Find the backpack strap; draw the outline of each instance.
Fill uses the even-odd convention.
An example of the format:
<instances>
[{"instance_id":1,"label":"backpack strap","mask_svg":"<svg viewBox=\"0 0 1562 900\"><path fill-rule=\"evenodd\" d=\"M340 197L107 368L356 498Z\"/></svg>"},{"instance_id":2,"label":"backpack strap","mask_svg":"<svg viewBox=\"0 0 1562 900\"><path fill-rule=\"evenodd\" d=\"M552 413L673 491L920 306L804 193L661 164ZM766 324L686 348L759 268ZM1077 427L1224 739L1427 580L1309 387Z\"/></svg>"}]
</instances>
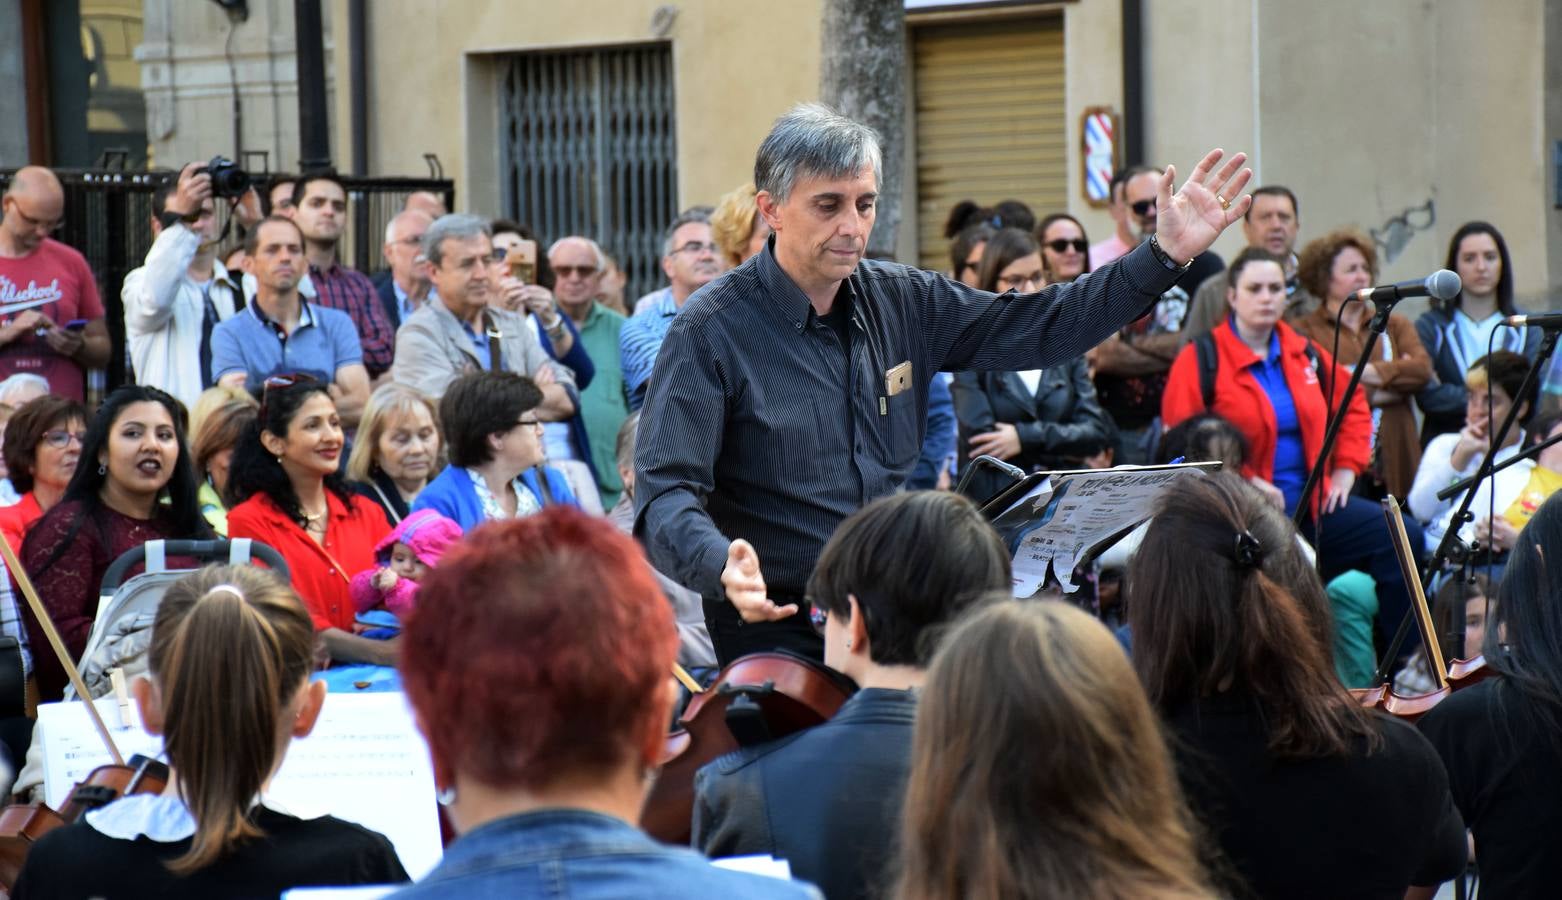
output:
<instances>
[{"instance_id":1,"label":"backpack strap","mask_svg":"<svg viewBox=\"0 0 1562 900\"><path fill-rule=\"evenodd\" d=\"M1215 386L1219 365L1218 354L1213 332L1206 332L1193 339L1197 357L1201 394L1205 410L1212 409L1215 392Z\"/></svg>"}]
</instances>

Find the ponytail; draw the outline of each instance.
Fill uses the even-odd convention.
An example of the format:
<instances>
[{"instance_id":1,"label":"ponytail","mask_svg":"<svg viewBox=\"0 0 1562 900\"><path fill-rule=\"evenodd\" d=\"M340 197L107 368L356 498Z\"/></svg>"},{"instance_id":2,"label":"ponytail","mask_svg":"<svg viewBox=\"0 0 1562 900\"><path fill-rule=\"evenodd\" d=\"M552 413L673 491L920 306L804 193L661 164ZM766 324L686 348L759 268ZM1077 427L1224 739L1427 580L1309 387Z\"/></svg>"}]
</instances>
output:
<instances>
[{"instance_id":1,"label":"ponytail","mask_svg":"<svg viewBox=\"0 0 1562 900\"><path fill-rule=\"evenodd\" d=\"M312 666L314 635L310 618L293 592L276 575L251 567L209 567L180 580L168 590L154 623L149 663L160 688L166 752L179 780L180 794L197 823L189 852L167 864L176 875L188 876L223 858L241 842L263 835L250 819L252 802L277 765L282 712L302 687Z\"/></svg>"}]
</instances>

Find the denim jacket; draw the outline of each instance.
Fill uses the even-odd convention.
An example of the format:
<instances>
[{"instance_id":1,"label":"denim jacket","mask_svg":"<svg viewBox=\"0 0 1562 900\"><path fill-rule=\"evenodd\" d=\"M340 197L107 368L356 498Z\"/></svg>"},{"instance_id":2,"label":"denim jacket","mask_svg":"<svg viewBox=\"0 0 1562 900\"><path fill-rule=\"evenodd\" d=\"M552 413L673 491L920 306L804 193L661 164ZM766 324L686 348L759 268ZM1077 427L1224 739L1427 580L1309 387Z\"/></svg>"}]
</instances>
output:
<instances>
[{"instance_id":1,"label":"denim jacket","mask_svg":"<svg viewBox=\"0 0 1562 900\"><path fill-rule=\"evenodd\" d=\"M693 900L742 897L757 900L792 900L822 897L812 886L717 868L691 850L659 844L631 825L616 818L583 810L555 809L517 815L487 823L451 843L438 867L416 884L389 895L394 900L423 900L427 898L570 898L576 900L627 898Z\"/></svg>"}]
</instances>

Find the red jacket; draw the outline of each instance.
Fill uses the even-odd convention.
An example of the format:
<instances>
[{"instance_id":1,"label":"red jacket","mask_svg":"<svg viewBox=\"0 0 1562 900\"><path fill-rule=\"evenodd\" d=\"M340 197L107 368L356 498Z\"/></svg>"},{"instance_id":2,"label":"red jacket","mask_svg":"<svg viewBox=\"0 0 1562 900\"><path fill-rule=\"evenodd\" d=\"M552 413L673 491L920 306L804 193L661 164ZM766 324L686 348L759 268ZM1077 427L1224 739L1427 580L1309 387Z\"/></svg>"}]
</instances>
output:
<instances>
[{"instance_id":1,"label":"red jacket","mask_svg":"<svg viewBox=\"0 0 1562 900\"><path fill-rule=\"evenodd\" d=\"M1213 330L1219 362L1211 411L1231 421L1250 443L1250 450L1241 474L1272 480L1277 427L1274 411L1265 391L1249 369L1260 360L1232 330L1229 319ZM1328 423L1324 388L1306 351L1308 340L1281 321L1275 327L1279 336L1283 370L1296 408L1306 459L1317 460ZM1184 347L1171 367L1162 399L1162 424L1168 429L1204 410L1196 347L1190 343ZM1330 475L1339 468L1361 473L1369 465L1372 422L1364 392L1359 389L1352 398L1324 476L1325 491L1329 489ZM1314 347L1322 369L1334 379L1336 407L1350 372L1337 365L1325 350ZM1317 493L1309 501L1314 517L1317 513Z\"/></svg>"}]
</instances>

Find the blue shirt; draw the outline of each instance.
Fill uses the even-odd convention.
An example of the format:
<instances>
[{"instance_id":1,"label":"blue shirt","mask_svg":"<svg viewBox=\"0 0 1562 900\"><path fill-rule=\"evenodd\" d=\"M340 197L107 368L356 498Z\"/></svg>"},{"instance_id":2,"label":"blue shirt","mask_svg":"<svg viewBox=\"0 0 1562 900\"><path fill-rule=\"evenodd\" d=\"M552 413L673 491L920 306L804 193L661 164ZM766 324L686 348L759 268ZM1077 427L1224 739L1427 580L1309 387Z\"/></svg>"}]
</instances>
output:
<instances>
[{"instance_id":1,"label":"blue shirt","mask_svg":"<svg viewBox=\"0 0 1562 900\"><path fill-rule=\"evenodd\" d=\"M305 372L329 384L342 367L363 363L362 349L356 328L347 313L305 302L301 307L299 323L290 335L283 332L281 326L264 315L258 303L250 303L244 311L218 324L212 331L212 382L231 372L246 372L251 387L269 376L281 372Z\"/></svg>"},{"instance_id":2,"label":"blue shirt","mask_svg":"<svg viewBox=\"0 0 1562 900\"><path fill-rule=\"evenodd\" d=\"M1278 332L1272 332L1267 356L1250 364L1252 375L1268 397L1274 412L1277 428L1277 435L1272 471L1272 483L1284 493L1288 515L1295 514L1309 471L1300 429L1300 424L1293 398L1285 378Z\"/></svg>"},{"instance_id":3,"label":"blue shirt","mask_svg":"<svg viewBox=\"0 0 1562 900\"><path fill-rule=\"evenodd\" d=\"M759 900L803 900L822 896L810 885L717 868L688 848L661 845L623 820L586 810L552 809L506 817L485 824L461 836L447 848L440 864L420 882L389 895L394 900L420 900L424 898L569 898L575 900L634 897L643 900L709 900L732 898Z\"/></svg>"},{"instance_id":4,"label":"blue shirt","mask_svg":"<svg viewBox=\"0 0 1562 900\"><path fill-rule=\"evenodd\" d=\"M648 384L661 346L679 310L669 287L658 294L648 309L625 322L620 333L621 371L631 410L639 410L645 398Z\"/></svg>"}]
</instances>

